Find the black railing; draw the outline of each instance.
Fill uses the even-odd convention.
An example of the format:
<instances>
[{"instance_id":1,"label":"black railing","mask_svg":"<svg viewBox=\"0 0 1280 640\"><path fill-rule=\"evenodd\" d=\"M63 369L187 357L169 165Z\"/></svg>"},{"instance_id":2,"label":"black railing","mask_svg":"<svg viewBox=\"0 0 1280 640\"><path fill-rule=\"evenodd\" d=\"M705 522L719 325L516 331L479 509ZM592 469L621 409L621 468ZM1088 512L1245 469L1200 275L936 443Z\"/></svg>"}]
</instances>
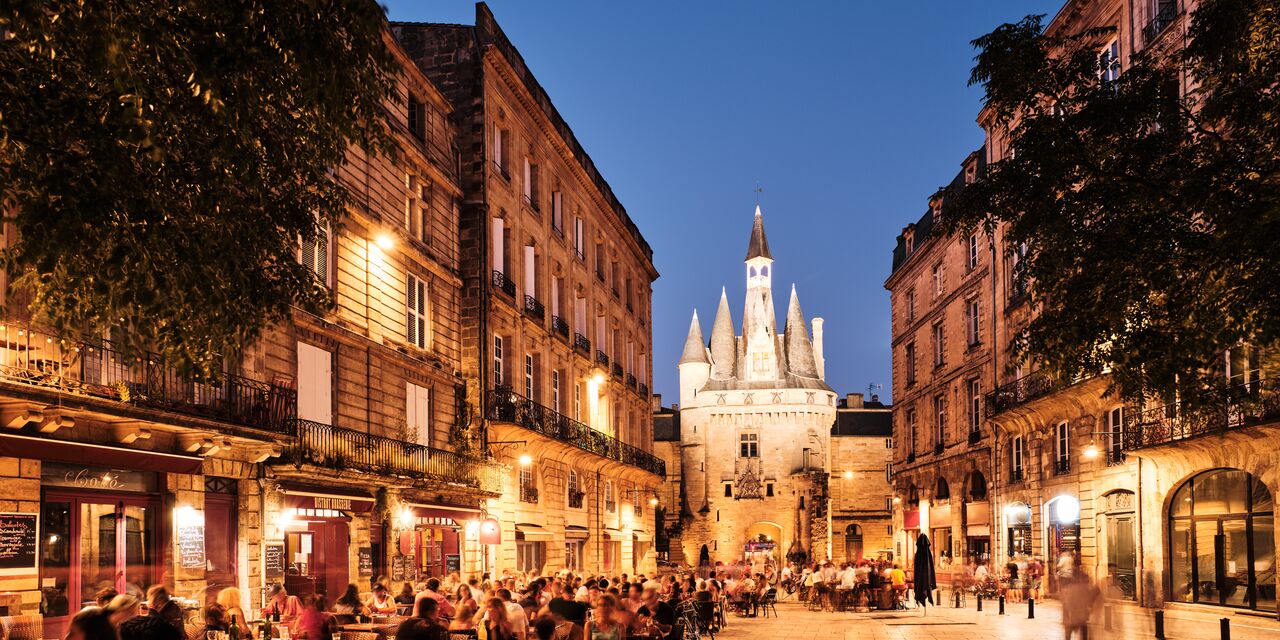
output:
<instances>
[{"instance_id":1,"label":"black railing","mask_svg":"<svg viewBox=\"0 0 1280 640\"><path fill-rule=\"evenodd\" d=\"M580 352L585 356L590 357L591 347L591 342L583 335L579 333L575 333L573 343L574 349Z\"/></svg>"},{"instance_id":2,"label":"black railing","mask_svg":"<svg viewBox=\"0 0 1280 640\"><path fill-rule=\"evenodd\" d=\"M545 319L545 308L543 304L534 297L526 294L524 302L524 314L540 322Z\"/></svg>"},{"instance_id":3,"label":"black railing","mask_svg":"<svg viewBox=\"0 0 1280 640\"><path fill-rule=\"evenodd\" d=\"M551 323L552 331L566 338L569 336L569 328L567 323L562 317L552 315Z\"/></svg>"},{"instance_id":4,"label":"black railing","mask_svg":"<svg viewBox=\"0 0 1280 640\"><path fill-rule=\"evenodd\" d=\"M520 494L519 499L523 502L536 504L539 500L539 495L537 487L525 485L520 485Z\"/></svg>"},{"instance_id":5,"label":"black railing","mask_svg":"<svg viewBox=\"0 0 1280 640\"><path fill-rule=\"evenodd\" d=\"M636 377L632 374L626 374L626 385L630 388L635 389L637 385L637 381Z\"/></svg>"},{"instance_id":6,"label":"black railing","mask_svg":"<svg viewBox=\"0 0 1280 640\"><path fill-rule=\"evenodd\" d=\"M605 282L605 273L601 270L597 269L595 272L596 278L601 282Z\"/></svg>"},{"instance_id":7,"label":"black railing","mask_svg":"<svg viewBox=\"0 0 1280 640\"><path fill-rule=\"evenodd\" d=\"M641 396L649 396L649 389L646 383L641 382L638 386L638 391Z\"/></svg>"},{"instance_id":8,"label":"black railing","mask_svg":"<svg viewBox=\"0 0 1280 640\"><path fill-rule=\"evenodd\" d=\"M596 350L596 362L600 364L605 367L608 367L610 360L609 356L604 352L600 350Z\"/></svg>"},{"instance_id":9,"label":"black railing","mask_svg":"<svg viewBox=\"0 0 1280 640\"><path fill-rule=\"evenodd\" d=\"M574 255L578 261L585 261L585 255L581 247L576 247L575 245L574 250Z\"/></svg>"},{"instance_id":10,"label":"black railing","mask_svg":"<svg viewBox=\"0 0 1280 640\"><path fill-rule=\"evenodd\" d=\"M1014 484L1023 483L1025 475L1023 469L1014 469L1010 471L1009 478L1009 483Z\"/></svg>"},{"instance_id":11,"label":"black railing","mask_svg":"<svg viewBox=\"0 0 1280 640\"><path fill-rule=\"evenodd\" d=\"M612 366L612 376L615 378L621 379L624 374L623 368L620 363L614 362Z\"/></svg>"},{"instance_id":12,"label":"black railing","mask_svg":"<svg viewBox=\"0 0 1280 640\"><path fill-rule=\"evenodd\" d=\"M1064 475L1070 473L1070 458L1060 458L1055 460L1053 469L1055 475Z\"/></svg>"},{"instance_id":13,"label":"black railing","mask_svg":"<svg viewBox=\"0 0 1280 640\"><path fill-rule=\"evenodd\" d=\"M1141 411L1126 412L1124 419L1124 450L1134 450L1167 444L1213 434L1221 434L1233 429L1280 420L1280 386L1275 379L1255 380L1204 391L1213 400L1193 409L1184 407L1177 402Z\"/></svg>"},{"instance_id":14,"label":"black railing","mask_svg":"<svg viewBox=\"0 0 1280 640\"><path fill-rule=\"evenodd\" d=\"M583 508L585 493L580 491L576 492L570 492L568 495L568 507L573 508Z\"/></svg>"},{"instance_id":15,"label":"black railing","mask_svg":"<svg viewBox=\"0 0 1280 640\"><path fill-rule=\"evenodd\" d=\"M934 445L933 453L936 455L940 455L943 453L945 448L943 442L939 442Z\"/></svg>"},{"instance_id":16,"label":"black railing","mask_svg":"<svg viewBox=\"0 0 1280 640\"><path fill-rule=\"evenodd\" d=\"M974 429L969 432L968 439L968 443L971 445L976 445L981 441L982 435L981 431L978 429Z\"/></svg>"},{"instance_id":17,"label":"black railing","mask_svg":"<svg viewBox=\"0 0 1280 640\"><path fill-rule=\"evenodd\" d=\"M225 372L214 380L196 381L164 363L156 353L141 353L127 358L110 341L96 338L60 339L54 333L19 322L4 322L0 327L0 378L7 381L119 401L125 403L275 432L284 432L296 411L296 393L293 389Z\"/></svg>"},{"instance_id":18,"label":"black railing","mask_svg":"<svg viewBox=\"0 0 1280 640\"><path fill-rule=\"evenodd\" d=\"M1156 39L1160 35L1172 24L1177 15L1177 8L1176 1L1170 1L1161 3L1154 17L1143 27L1142 32L1144 47L1152 44Z\"/></svg>"},{"instance_id":19,"label":"black railing","mask_svg":"<svg viewBox=\"0 0 1280 640\"><path fill-rule=\"evenodd\" d=\"M493 287L513 299L515 295L515 287L514 282L507 277L504 272L495 270L493 273Z\"/></svg>"},{"instance_id":20,"label":"black railing","mask_svg":"<svg viewBox=\"0 0 1280 640\"><path fill-rule=\"evenodd\" d=\"M1125 463L1126 457L1123 451L1108 448L1105 454L1105 462L1106 466L1117 466Z\"/></svg>"},{"instance_id":21,"label":"black railing","mask_svg":"<svg viewBox=\"0 0 1280 640\"><path fill-rule=\"evenodd\" d=\"M1000 386L986 395L985 400L986 414L988 418L1064 388L1069 385L1064 384L1059 380L1039 371L1023 376L1009 383Z\"/></svg>"},{"instance_id":22,"label":"black railing","mask_svg":"<svg viewBox=\"0 0 1280 640\"><path fill-rule=\"evenodd\" d=\"M512 392L509 388L501 387L492 390L487 413L490 420L512 423L558 441L567 443L589 452L646 470L657 475L665 477L665 462L658 457L558 413L553 410Z\"/></svg>"},{"instance_id":23,"label":"black railing","mask_svg":"<svg viewBox=\"0 0 1280 640\"><path fill-rule=\"evenodd\" d=\"M308 464L339 470L352 469L385 476L397 475L421 479L431 479L470 486L486 491L497 492L501 491L501 467L493 463L466 458L453 452L367 433L304 420L291 421L291 430L296 439L287 450L284 459L297 465Z\"/></svg>"}]
</instances>

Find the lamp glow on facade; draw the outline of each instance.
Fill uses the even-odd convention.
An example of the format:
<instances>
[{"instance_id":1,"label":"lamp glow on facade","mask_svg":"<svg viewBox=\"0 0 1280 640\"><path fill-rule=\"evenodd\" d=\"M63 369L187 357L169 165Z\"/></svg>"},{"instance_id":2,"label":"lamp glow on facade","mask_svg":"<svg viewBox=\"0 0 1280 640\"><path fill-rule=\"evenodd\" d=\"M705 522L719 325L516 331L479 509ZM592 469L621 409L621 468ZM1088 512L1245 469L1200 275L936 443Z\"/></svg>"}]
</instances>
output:
<instances>
[{"instance_id":1,"label":"lamp glow on facade","mask_svg":"<svg viewBox=\"0 0 1280 640\"><path fill-rule=\"evenodd\" d=\"M853 479L854 475L852 470L846 470L843 474L844 479L849 480Z\"/></svg>"},{"instance_id":2,"label":"lamp glow on facade","mask_svg":"<svg viewBox=\"0 0 1280 640\"><path fill-rule=\"evenodd\" d=\"M414 522L414 515L413 510L407 507L402 507L397 514L397 521L401 528L405 529L413 527Z\"/></svg>"},{"instance_id":3,"label":"lamp glow on facade","mask_svg":"<svg viewBox=\"0 0 1280 640\"><path fill-rule=\"evenodd\" d=\"M395 245L395 238L388 232L383 231L379 233L374 239L375 244L381 249L385 251L392 249Z\"/></svg>"},{"instance_id":4,"label":"lamp glow on facade","mask_svg":"<svg viewBox=\"0 0 1280 640\"><path fill-rule=\"evenodd\" d=\"M650 506L655 507L659 504L658 498L654 497L650 497L649 502Z\"/></svg>"},{"instance_id":5,"label":"lamp glow on facade","mask_svg":"<svg viewBox=\"0 0 1280 640\"><path fill-rule=\"evenodd\" d=\"M1085 459L1091 460L1097 458L1099 454L1099 449L1096 444L1091 441L1089 445L1083 450L1082 454Z\"/></svg>"},{"instance_id":6,"label":"lamp glow on facade","mask_svg":"<svg viewBox=\"0 0 1280 640\"><path fill-rule=\"evenodd\" d=\"M520 466L528 466L532 464L533 460L531 455L527 454L521 454L518 459Z\"/></svg>"},{"instance_id":7,"label":"lamp glow on facade","mask_svg":"<svg viewBox=\"0 0 1280 640\"><path fill-rule=\"evenodd\" d=\"M1080 511L1080 505L1079 500L1072 496L1061 496L1054 501L1056 520L1062 524L1073 524L1079 521Z\"/></svg>"}]
</instances>

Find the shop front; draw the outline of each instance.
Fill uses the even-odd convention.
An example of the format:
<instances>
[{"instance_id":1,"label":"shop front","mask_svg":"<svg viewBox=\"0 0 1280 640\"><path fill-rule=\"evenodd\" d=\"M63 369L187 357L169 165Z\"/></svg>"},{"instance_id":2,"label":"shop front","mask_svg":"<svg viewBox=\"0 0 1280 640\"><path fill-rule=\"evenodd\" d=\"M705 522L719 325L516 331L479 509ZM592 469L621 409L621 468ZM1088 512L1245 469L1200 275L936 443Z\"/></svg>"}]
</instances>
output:
<instances>
[{"instance_id":1,"label":"shop front","mask_svg":"<svg viewBox=\"0 0 1280 640\"><path fill-rule=\"evenodd\" d=\"M951 576L955 550L952 529L952 509L950 504L932 504L929 511L930 542L935 558L935 565L939 583L949 584Z\"/></svg>"},{"instance_id":2,"label":"shop front","mask_svg":"<svg viewBox=\"0 0 1280 640\"><path fill-rule=\"evenodd\" d=\"M1080 502L1075 496L1063 495L1046 502L1045 509L1047 559L1054 562L1055 567L1065 566L1066 562L1078 564L1081 560ZM1060 585L1059 570L1048 571L1048 584L1050 591L1056 593Z\"/></svg>"},{"instance_id":3,"label":"shop front","mask_svg":"<svg viewBox=\"0 0 1280 640\"><path fill-rule=\"evenodd\" d=\"M1013 560L1027 558L1033 554L1032 524L1032 510L1028 504L1021 502L1007 504L1004 510L1004 515L1006 526L1007 558Z\"/></svg>"},{"instance_id":4,"label":"shop front","mask_svg":"<svg viewBox=\"0 0 1280 640\"><path fill-rule=\"evenodd\" d=\"M964 504L965 523L964 528L967 559L980 563L990 562L991 546L990 502L984 501L978 502L968 502Z\"/></svg>"},{"instance_id":5,"label":"shop front","mask_svg":"<svg viewBox=\"0 0 1280 640\"><path fill-rule=\"evenodd\" d=\"M341 492L330 488L310 487L293 485L283 487L284 499L280 522L283 535L284 585L291 595L323 594L332 599L341 594L352 581L351 560L352 524L355 517L367 517L373 509L374 499L367 494Z\"/></svg>"},{"instance_id":6,"label":"shop front","mask_svg":"<svg viewBox=\"0 0 1280 640\"><path fill-rule=\"evenodd\" d=\"M431 577L442 578L449 574L462 572L465 535L465 524L469 518L477 517L478 510L409 503L398 517L400 531L398 543L398 556L412 558L399 561L412 567L399 572L403 577L396 578L395 562L393 558L393 581L408 580L419 580Z\"/></svg>"}]
</instances>

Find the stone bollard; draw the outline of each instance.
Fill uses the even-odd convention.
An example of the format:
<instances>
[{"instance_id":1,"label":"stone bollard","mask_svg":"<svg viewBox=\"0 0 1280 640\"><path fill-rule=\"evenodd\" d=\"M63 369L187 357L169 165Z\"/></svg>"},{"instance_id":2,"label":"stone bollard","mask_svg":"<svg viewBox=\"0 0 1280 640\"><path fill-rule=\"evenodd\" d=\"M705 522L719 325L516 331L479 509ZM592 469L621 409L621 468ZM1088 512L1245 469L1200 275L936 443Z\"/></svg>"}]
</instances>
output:
<instances>
[{"instance_id":1,"label":"stone bollard","mask_svg":"<svg viewBox=\"0 0 1280 640\"><path fill-rule=\"evenodd\" d=\"M954 608L961 608L961 596L959 590L953 591L954 597Z\"/></svg>"},{"instance_id":2,"label":"stone bollard","mask_svg":"<svg viewBox=\"0 0 1280 640\"><path fill-rule=\"evenodd\" d=\"M1154 631L1155 629L1154 637L1158 640L1165 640L1164 623L1164 613L1160 610L1154 611Z\"/></svg>"},{"instance_id":3,"label":"stone bollard","mask_svg":"<svg viewBox=\"0 0 1280 640\"><path fill-rule=\"evenodd\" d=\"M1028 619L1035 619L1035 598L1029 598L1027 602L1028 604Z\"/></svg>"}]
</instances>

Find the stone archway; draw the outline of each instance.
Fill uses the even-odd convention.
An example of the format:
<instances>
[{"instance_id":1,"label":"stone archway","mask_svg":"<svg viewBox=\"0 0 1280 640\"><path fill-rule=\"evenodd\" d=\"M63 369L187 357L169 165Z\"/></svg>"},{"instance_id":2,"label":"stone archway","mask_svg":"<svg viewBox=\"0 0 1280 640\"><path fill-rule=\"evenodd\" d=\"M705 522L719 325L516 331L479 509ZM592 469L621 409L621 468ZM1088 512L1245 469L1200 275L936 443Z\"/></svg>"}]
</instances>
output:
<instances>
[{"instance_id":1,"label":"stone archway","mask_svg":"<svg viewBox=\"0 0 1280 640\"><path fill-rule=\"evenodd\" d=\"M748 526L744 531L744 542L743 549L739 552L743 558L754 564L759 563L762 569L765 562L771 560L775 566L781 566L782 554L786 551L783 547L785 533L782 525L769 521L758 521Z\"/></svg>"}]
</instances>

